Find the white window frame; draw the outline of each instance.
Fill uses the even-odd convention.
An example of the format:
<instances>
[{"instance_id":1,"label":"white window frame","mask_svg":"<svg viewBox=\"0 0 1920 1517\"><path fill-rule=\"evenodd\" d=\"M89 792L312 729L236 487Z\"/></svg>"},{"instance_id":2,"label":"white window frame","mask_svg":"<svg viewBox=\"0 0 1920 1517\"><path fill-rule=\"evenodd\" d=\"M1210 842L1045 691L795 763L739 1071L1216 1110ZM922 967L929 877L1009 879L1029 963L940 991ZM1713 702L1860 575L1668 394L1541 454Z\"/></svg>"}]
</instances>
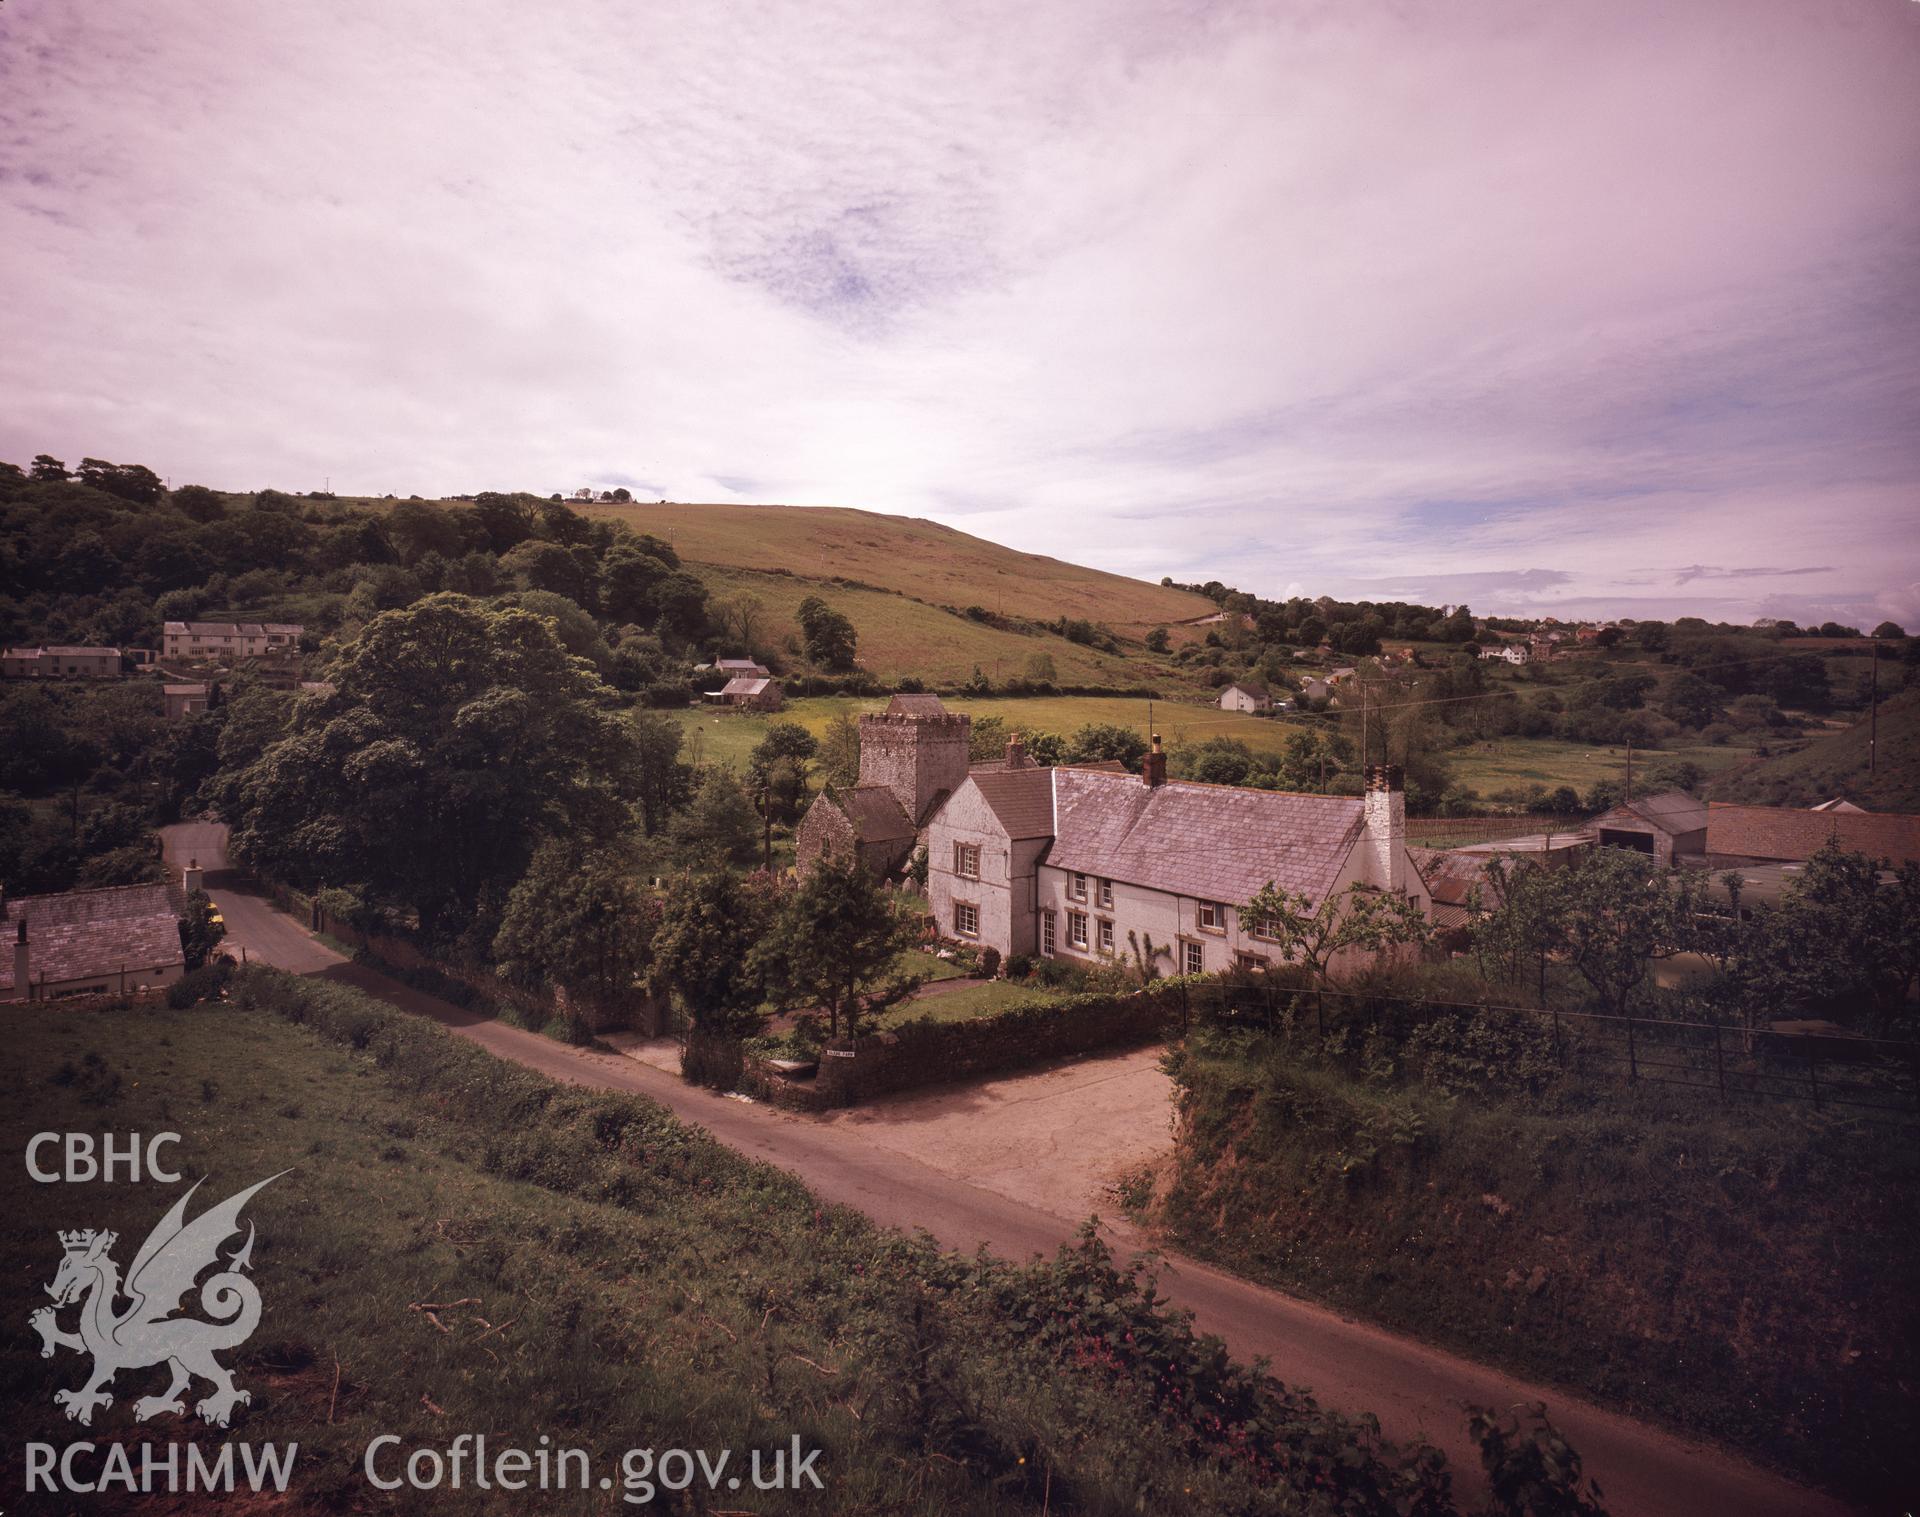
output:
<instances>
[{"instance_id":1,"label":"white window frame","mask_svg":"<svg viewBox=\"0 0 1920 1517\"><path fill-rule=\"evenodd\" d=\"M1087 886L1087 877L1083 872L1074 871L1069 873L1068 886L1068 893L1071 898L1078 901L1086 901L1088 897Z\"/></svg>"},{"instance_id":2,"label":"white window frame","mask_svg":"<svg viewBox=\"0 0 1920 1517\"><path fill-rule=\"evenodd\" d=\"M1088 950L1088 917L1086 913L1077 911L1068 911L1067 940L1069 947L1084 952Z\"/></svg>"},{"instance_id":3,"label":"white window frame","mask_svg":"<svg viewBox=\"0 0 1920 1517\"><path fill-rule=\"evenodd\" d=\"M1203 900L1196 903L1196 924L1201 931L1225 934L1226 929L1226 908L1223 903Z\"/></svg>"},{"instance_id":4,"label":"white window frame","mask_svg":"<svg viewBox=\"0 0 1920 1517\"><path fill-rule=\"evenodd\" d=\"M980 936L980 917L977 903L956 900L953 904L954 920L954 929L957 935L965 937L976 938ZM971 926L966 925L966 918L971 918Z\"/></svg>"},{"instance_id":5,"label":"white window frame","mask_svg":"<svg viewBox=\"0 0 1920 1517\"><path fill-rule=\"evenodd\" d=\"M1182 973L1188 975L1205 974L1204 944L1194 939L1184 939L1182 943Z\"/></svg>"},{"instance_id":6,"label":"white window frame","mask_svg":"<svg viewBox=\"0 0 1920 1517\"><path fill-rule=\"evenodd\" d=\"M1056 925L1055 912L1044 910L1041 914L1040 929L1040 951L1042 956L1053 957L1056 951Z\"/></svg>"},{"instance_id":7,"label":"white window frame","mask_svg":"<svg viewBox=\"0 0 1920 1517\"><path fill-rule=\"evenodd\" d=\"M1116 953L1117 936L1113 919L1101 916L1097 921L1097 933L1096 940L1099 952L1110 956Z\"/></svg>"},{"instance_id":8,"label":"white window frame","mask_svg":"<svg viewBox=\"0 0 1920 1517\"><path fill-rule=\"evenodd\" d=\"M954 846L954 873L959 877L978 880L980 876L980 856L981 852L979 844L955 840Z\"/></svg>"},{"instance_id":9,"label":"white window frame","mask_svg":"<svg viewBox=\"0 0 1920 1517\"><path fill-rule=\"evenodd\" d=\"M1101 908L1111 910L1113 906L1113 883L1110 879L1102 878L1097 881L1097 903Z\"/></svg>"}]
</instances>

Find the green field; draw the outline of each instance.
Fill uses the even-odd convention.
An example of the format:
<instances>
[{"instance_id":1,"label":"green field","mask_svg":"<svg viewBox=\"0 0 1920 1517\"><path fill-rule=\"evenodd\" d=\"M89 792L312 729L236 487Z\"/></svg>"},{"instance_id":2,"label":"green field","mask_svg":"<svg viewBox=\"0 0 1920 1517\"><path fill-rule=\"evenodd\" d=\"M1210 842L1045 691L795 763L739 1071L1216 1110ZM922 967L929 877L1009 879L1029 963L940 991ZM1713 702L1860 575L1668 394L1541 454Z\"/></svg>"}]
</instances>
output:
<instances>
[{"instance_id":1,"label":"green field","mask_svg":"<svg viewBox=\"0 0 1920 1517\"><path fill-rule=\"evenodd\" d=\"M956 1022L985 1017L1028 1004L1049 994L1046 990L1013 984L1003 981L988 981L929 997L917 999L890 1015L885 1025L891 1026L911 1021Z\"/></svg>"},{"instance_id":2,"label":"green field","mask_svg":"<svg viewBox=\"0 0 1920 1517\"><path fill-rule=\"evenodd\" d=\"M1882 702L1876 729L1866 721L1813 738L1801 749L1762 761L1713 787L1715 799L1800 807L1843 796L1871 810L1908 811L1920 809L1920 691L1904 691ZM1869 768L1869 735L1877 735L1873 768Z\"/></svg>"},{"instance_id":3,"label":"green field","mask_svg":"<svg viewBox=\"0 0 1920 1517\"><path fill-rule=\"evenodd\" d=\"M1458 782L1485 798L1507 789L1570 785L1584 794L1601 780L1624 781L1625 749L1552 739L1508 737L1446 751L1445 758ZM1148 732L1148 701L1106 697L1025 697L944 700L949 709L979 717L1001 717L1010 731L1068 734L1089 723L1125 725ZM1262 718L1184 702L1158 701L1152 706L1152 725L1170 746L1221 736L1241 741L1257 751L1278 751L1299 722ZM773 717L690 709L674 714L687 733L687 758L744 769L750 750L760 741ZM1693 744L1634 751L1636 788L1661 765L1690 760L1710 774L1722 773L1753 760L1748 739L1723 745ZM886 700L824 697L792 701L781 715L819 734L835 713L883 710Z\"/></svg>"}]
</instances>

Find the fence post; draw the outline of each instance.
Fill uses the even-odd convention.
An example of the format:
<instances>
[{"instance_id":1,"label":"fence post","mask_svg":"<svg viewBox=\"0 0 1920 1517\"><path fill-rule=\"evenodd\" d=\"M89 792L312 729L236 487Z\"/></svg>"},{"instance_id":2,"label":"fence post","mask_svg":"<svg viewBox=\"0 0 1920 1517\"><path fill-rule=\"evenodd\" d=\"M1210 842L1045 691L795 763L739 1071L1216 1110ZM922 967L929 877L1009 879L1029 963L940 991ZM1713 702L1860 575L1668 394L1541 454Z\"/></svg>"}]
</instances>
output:
<instances>
[{"instance_id":1,"label":"fence post","mask_svg":"<svg viewBox=\"0 0 1920 1517\"><path fill-rule=\"evenodd\" d=\"M1817 1064L1810 1038L1806 1049L1807 1069L1812 1100L1815 1107L1819 1109L1821 1101L1817 1080Z\"/></svg>"},{"instance_id":2,"label":"fence post","mask_svg":"<svg viewBox=\"0 0 1920 1517\"><path fill-rule=\"evenodd\" d=\"M1561 1029L1557 1008L1553 1008L1551 1012L1552 1022L1552 1035L1557 1067L1564 1069L1564 1058L1561 1037Z\"/></svg>"},{"instance_id":3,"label":"fence post","mask_svg":"<svg viewBox=\"0 0 1920 1517\"><path fill-rule=\"evenodd\" d=\"M1716 1076L1720 1098L1724 1101L1726 1097L1723 1056L1720 1025L1715 1024L1713 1029Z\"/></svg>"},{"instance_id":4,"label":"fence post","mask_svg":"<svg viewBox=\"0 0 1920 1517\"><path fill-rule=\"evenodd\" d=\"M1630 1072L1630 1083L1637 1083L1637 1052L1634 1033L1635 1029L1635 1022L1633 1018L1627 1017L1627 1037Z\"/></svg>"},{"instance_id":5,"label":"fence post","mask_svg":"<svg viewBox=\"0 0 1920 1517\"><path fill-rule=\"evenodd\" d=\"M1316 1023L1319 1037L1324 1041L1325 1037L1324 1006L1324 989L1316 989Z\"/></svg>"}]
</instances>

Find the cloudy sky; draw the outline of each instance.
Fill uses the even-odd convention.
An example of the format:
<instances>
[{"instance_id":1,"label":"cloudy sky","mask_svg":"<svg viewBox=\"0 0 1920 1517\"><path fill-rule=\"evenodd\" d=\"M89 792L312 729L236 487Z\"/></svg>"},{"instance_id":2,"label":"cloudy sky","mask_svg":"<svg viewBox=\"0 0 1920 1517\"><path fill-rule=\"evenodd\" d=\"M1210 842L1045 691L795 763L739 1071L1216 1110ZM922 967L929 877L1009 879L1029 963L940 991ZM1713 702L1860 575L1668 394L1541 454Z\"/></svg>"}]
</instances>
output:
<instances>
[{"instance_id":1,"label":"cloudy sky","mask_svg":"<svg viewBox=\"0 0 1920 1517\"><path fill-rule=\"evenodd\" d=\"M145 462L178 483L402 494L626 484L646 498L836 504L935 518L999 541L1150 578L1221 579L1260 592L1468 600L1478 609L1920 618L1920 3L1910 0L1075 0L793 0L513 0L5 0L0 15L0 451Z\"/></svg>"}]
</instances>

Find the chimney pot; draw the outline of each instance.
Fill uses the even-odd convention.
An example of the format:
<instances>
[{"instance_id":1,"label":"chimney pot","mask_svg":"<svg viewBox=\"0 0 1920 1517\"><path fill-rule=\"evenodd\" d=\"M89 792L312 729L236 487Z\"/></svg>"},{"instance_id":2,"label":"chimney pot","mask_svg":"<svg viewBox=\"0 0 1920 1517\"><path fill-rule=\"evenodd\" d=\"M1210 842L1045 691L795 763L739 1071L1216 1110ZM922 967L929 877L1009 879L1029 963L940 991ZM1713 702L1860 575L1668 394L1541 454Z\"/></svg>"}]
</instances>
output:
<instances>
[{"instance_id":1,"label":"chimney pot","mask_svg":"<svg viewBox=\"0 0 1920 1517\"><path fill-rule=\"evenodd\" d=\"M1166 776L1166 758L1161 745L1161 739L1159 733L1153 733L1151 739L1151 749L1144 759L1142 777L1147 788L1156 788L1164 784Z\"/></svg>"}]
</instances>

